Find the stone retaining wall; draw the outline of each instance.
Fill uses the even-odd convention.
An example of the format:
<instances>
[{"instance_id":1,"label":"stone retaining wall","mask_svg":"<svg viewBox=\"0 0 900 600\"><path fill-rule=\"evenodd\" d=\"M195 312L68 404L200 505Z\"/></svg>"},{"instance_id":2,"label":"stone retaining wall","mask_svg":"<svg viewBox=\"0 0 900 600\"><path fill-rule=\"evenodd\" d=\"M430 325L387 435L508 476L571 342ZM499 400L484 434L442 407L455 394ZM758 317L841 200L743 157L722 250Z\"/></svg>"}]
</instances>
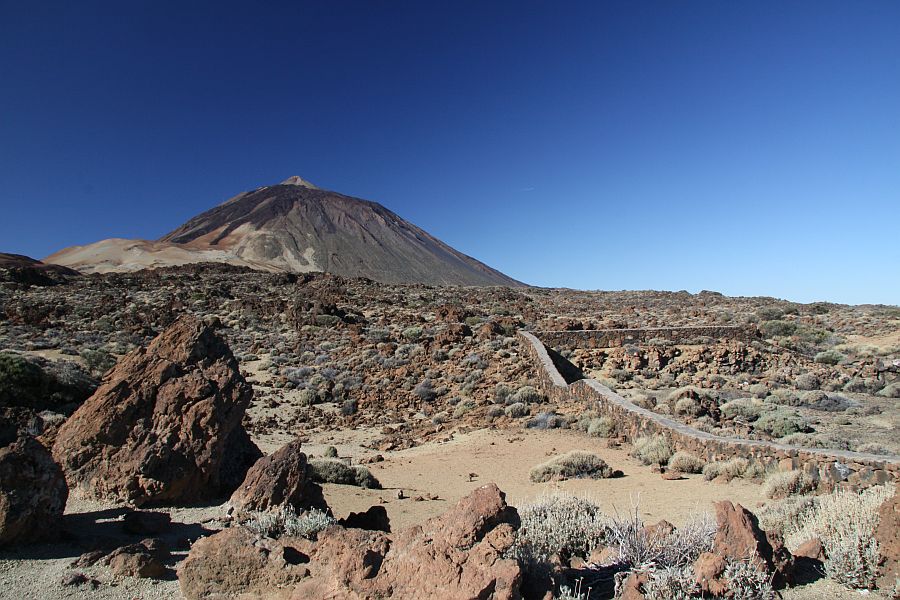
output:
<instances>
[{"instance_id":1,"label":"stone retaining wall","mask_svg":"<svg viewBox=\"0 0 900 600\"><path fill-rule=\"evenodd\" d=\"M617 429L629 442L640 436L659 434L668 438L674 449L688 451L710 462L739 456L786 470L801 468L821 483L820 487L827 489L839 484L861 488L900 479L900 457L876 455L846 451L803 448L772 442L723 437L701 431L677 421L638 406L593 379L583 379L568 385L556 368L541 340L529 332L520 330L519 335L526 354L536 367L539 387L553 401L577 398L589 403L594 401L599 414L610 417L616 424Z\"/></svg>"},{"instance_id":2,"label":"stone retaining wall","mask_svg":"<svg viewBox=\"0 0 900 600\"><path fill-rule=\"evenodd\" d=\"M704 337L720 340L733 340L747 342L760 339L756 328L744 326L700 326L690 327L587 330L563 331L546 331L536 332L542 342L553 348L602 348L617 347L632 343L640 343L655 339L664 339L676 344L683 344Z\"/></svg>"}]
</instances>

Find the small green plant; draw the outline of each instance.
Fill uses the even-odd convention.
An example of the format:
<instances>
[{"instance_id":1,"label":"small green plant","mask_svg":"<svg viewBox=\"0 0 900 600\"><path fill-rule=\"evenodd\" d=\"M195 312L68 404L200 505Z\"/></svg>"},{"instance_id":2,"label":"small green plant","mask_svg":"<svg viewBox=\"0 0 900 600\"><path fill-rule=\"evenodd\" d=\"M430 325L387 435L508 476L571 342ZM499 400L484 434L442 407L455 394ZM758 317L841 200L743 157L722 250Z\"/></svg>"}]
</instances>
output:
<instances>
[{"instance_id":1,"label":"small green plant","mask_svg":"<svg viewBox=\"0 0 900 600\"><path fill-rule=\"evenodd\" d=\"M584 478L599 479L613 477L613 469L597 455L582 451L572 451L554 458L531 469L530 478L535 484L552 480L560 480L578 478Z\"/></svg>"},{"instance_id":2,"label":"small green plant","mask_svg":"<svg viewBox=\"0 0 900 600\"><path fill-rule=\"evenodd\" d=\"M292 505L283 505L269 511L251 513L249 519L243 524L250 530L262 536L276 539L283 536L300 537L315 540L318 533L337 523L335 519L326 513L317 509L313 509L297 514Z\"/></svg>"},{"instance_id":3,"label":"small green plant","mask_svg":"<svg viewBox=\"0 0 900 600\"><path fill-rule=\"evenodd\" d=\"M810 475L801 470L792 470L784 472L774 472L767 476L764 483L764 492L766 496L773 499L796 495L807 494L814 491L817 485Z\"/></svg>"},{"instance_id":4,"label":"small green plant","mask_svg":"<svg viewBox=\"0 0 900 600\"><path fill-rule=\"evenodd\" d=\"M366 467L360 465L350 466L338 459L331 458L311 459L308 464L309 468L310 478L317 483L329 483L351 485L365 488L380 489L381 485Z\"/></svg>"},{"instance_id":5,"label":"small green plant","mask_svg":"<svg viewBox=\"0 0 900 600\"><path fill-rule=\"evenodd\" d=\"M811 429L807 420L795 411L784 409L777 409L773 411L765 413L755 422L755 428L769 434L774 437L779 438L796 433L801 433L810 431Z\"/></svg>"},{"instance_id":6,"label":"small green plant","mask_svg":"<svg viewBox=\"0 0 900 600\"><path fill-rule=\"evenodd\" d=\"M657 434L652 436L639 438L635 440L631 455L639 459L643 464L648 465L654 464L659 465L665 465L672 456L675 453L666 437Z\"/></svg>"},{"instance_id":7,"label":"small green plant","mask_svg":"<svg viewBox=\"0 0 900 600\"><path fill-rule=\"evenodd\" d=\"M614 436L616 431L615 421L608 417L599 417L590 420L587 427L587 434L593 437L609 438Z\"/></svg>"},{"instance_id":8,"label":"small green plant","mask_svg":"<svg viewBox=\"0 0 900 600\"><path fill-rule=\"evenodd\" d=\"M832 365L836 365L846 359L845 355L833 349L820 352L815 355L814 361L818 363Z\"/></svg>"},{"instance_id":9,"label":"small green plant","mask_svg":"<svg viewBox=\"0 0 900 600\"><path fill-rule=\"evenodd\" d=\"M701 473L705 464L702 460L693 454L683 451L677 451L668 461L668 468L683 473Z\"/></svg>"}]
</instances>

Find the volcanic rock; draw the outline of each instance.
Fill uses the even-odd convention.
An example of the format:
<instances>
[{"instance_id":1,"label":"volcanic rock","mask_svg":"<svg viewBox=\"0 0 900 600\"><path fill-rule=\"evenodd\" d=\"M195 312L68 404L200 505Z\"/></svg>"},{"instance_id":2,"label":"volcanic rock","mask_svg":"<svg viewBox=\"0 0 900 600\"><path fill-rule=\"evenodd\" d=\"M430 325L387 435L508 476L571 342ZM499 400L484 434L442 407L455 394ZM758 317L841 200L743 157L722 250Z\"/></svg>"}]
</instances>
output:
<instances>
[{"instance_id":1,"label":"volcanic rock","mask_svg":"<svg viewBox=\"0 0 900 600\"><path fill-rule=\"evenodd\" d=\"M304 565L311 542L302 539L284 538L277 540L262 537L243 527L233 527L197 541L193 545L188 556L178 567L178 578L182 594L188 600L237 597L242 594L259 599L288 598L290 587L309 575L309 570Z\"/></svg>"},{"instance_id":2,"label":"volcanic rock","mask_svg":"<svg viewBox=\"0 0 900 600\"><path fill-rule=\"evenodd\" d=\"M30 437L23 437L0 449L0 545L51 540L59 535L68 494L68 489L61 468L54 462L50 453L42 444Z\"/></svg>"},{"instance_id":3,"label":"volcanic rock","mask_svg":"<svg viewBox=\"0 0 900 600\"><path fill-rule=\"evenodd\" d=\"M896 492L892 497L886 500L879 509L879 523L874 535L878 543L882 562L880 571L879 588L888 589L900 579L900 499Z\"/></svg>"},{"instance_id":4,"label":"volcanic rock","mask_svg":"<svg viewBox=\"0 0 900 600\"><path fill-rule=\"evenodd\" d=\"M191 316L183 316L144 348L139 348L126 356L107 374L101 387L67 420L58 433L53 452L65 472L71 488L86 497L124 501L134 504L201 501L232 492L234 476L228 476L228 470L246 471L249 457L258 458L259 452L250 442L241 426L241 420L252 396L252 390L239 371L237 362L224 340L210 328Z\"/></svg>"},{"instance_id":5,"label":"volcanic rock","mask_svg":"<svg viewBox=\"0 0 900 600\"><path fill-rule=\"evenodd\" d=\"M263 511L280 506L290 506L298 510L312 505L321 506L321 490L317 484L307 478L307 456L300 451L301 441L294 440L281 448L271 455L260 458L247 472L245 480L231 496L230 503L237 511Z\"/></svg>"}]
</instances>

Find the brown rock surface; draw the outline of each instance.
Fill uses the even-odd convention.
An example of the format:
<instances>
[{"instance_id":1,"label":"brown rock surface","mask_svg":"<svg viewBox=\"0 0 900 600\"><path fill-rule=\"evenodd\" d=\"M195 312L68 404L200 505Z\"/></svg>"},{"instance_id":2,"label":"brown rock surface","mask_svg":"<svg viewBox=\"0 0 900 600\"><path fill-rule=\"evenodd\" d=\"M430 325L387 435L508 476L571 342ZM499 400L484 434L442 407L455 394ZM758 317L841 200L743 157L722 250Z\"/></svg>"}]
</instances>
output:
<instances>
[{"instance_id":1,"label":"brown rock surface","mask_svg":"<svg viewBox=\"0 0 900 600\"><path fill-rule=\"evenodd\" d=\"M724 572L726 567L726 561L722 556L708 552L703 552L695 562L693 567L695 580L703 592L712 595L723 595L727 590L727 585L719 579Z\"/></svg>"},{"instance_id":2,"label":"brown rock surface","mask_svg":"<svg viewBox=\"0 0 900 600\"><path fill-rule=\"evenodd\" d=\"M55 538L60 531L68 493L68 489L61 469L53 460L51 454L42 444L30 437L23 437L0 449L0 546L16 543L42 541Z\"/></svg>"},{"instance_id":3,"label":"brown rock surface","mask_svg":"<svg viewBox=\"0 0 900 600\"><path fill-rule=\"evenodd\" d=\"M879 523L875 533L875 537L878 543L882 559L881 574L879 581L879 588L888 589L900 578L900 499L896 493L884 502L879 509Z\"/></svg>"},{"instance_id":4,"label":"brown rock surface","mask_svg":"<svg viewBox=\"0 0 900 600\"><path fill-rule=\"evenodd\" d=\"M387 597L406 598L435 597L454 599L492 598L496 600L518 598L522 573L517 561L501 557L512 544L517 515L505 502L504 496L494 483L477 489L443 515L391 536L378 532L332 528L323 533L313 555L315 577L302 583L294 592L293 599L316 597L354 598ZM325 564L325 572L319 575L318 564Z\"/></svg>"},{"instance_id":5,"label":"brown rock surface","mask_svg":"<svg viewBox=\"0 0 900 600\"><path fill-rule=\"evenodd\" d=\"M306 554L311 543L303 539L287 538L276 540L261 537L242 527L233 527L197 541L191 548L189 555L178 567L178 576L181 592L187 600L237 597L243 594L253 598L287 598L293 585L308 575L309 571L304 564L308 559Z\"/></svg>"},{"instance_id":6,"label":"brown rock surface","mask_svg":"<svg viewBox=\"0 0 900 600\"><path fill-rule=\"evenodd\" d=\"M757 517L739 504L734 505L728 500L715 503L718 530L714 542L714 552L719 555L728 559L758 561L761 568L774 572L773 584L779 586L791 580L793 568L793 558L786 548L780 535L772 532L765 532L759 527Z\"/></svg>"},{"instance_id":7,"label":"brown rock surface","mask_svg":"<svg viewBox=\"0 0 900 600\"><path fill-rule=\"evenodd\" d=\"M197 501L228 493L236 462L259 456L241 428L241 420L252 396L252 390L239 372L237 362L227 345L214 331L193 317L183 316L148 345L125 356L107 376L98 391L83 404L61 428L53 449L54 456L61 464L72 489L87 497L126 501L134 504ZM230 438L235 436L242 441L236 445Z\"/></svg>"},{"instance_id":8,"label":"brown rock surface","mask_svg":"<svg viewBox=\"0 0 900 600\"><path fill-rule=\"evenodd\" d=\"M319 486L307 479L307 459L305 454L300 451L301 444L300 440L294 440L276 451L271 455L260 458L247 472L246 478L231 496L230 502L238 511L264 511L274 507L289 505L298 510L308 506L311 499L321 497L321 492L315 490L305 493L309 488Z\"/></svg>"}]
</instances>

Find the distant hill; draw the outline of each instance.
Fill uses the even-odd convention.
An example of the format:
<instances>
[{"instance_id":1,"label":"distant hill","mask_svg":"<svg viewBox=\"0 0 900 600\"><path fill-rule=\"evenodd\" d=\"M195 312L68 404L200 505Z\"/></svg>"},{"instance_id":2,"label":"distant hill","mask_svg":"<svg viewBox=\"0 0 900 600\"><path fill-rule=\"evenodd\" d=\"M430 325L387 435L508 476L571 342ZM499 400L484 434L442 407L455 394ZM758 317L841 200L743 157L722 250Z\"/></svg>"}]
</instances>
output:
<instances>
[{"instance_id":1,"label":"distant hill","mask_svg":"<svg viewBox=\"0 0 900 600\"><path fill-rule=\"evenodd\" d=\"M114 239L64 249L46 258L45 262L76 268L83 272L131 271L144 268L202 262L222 262L269 271L303 272L321 271L348 277L364 277L387 283L421 283L439 285L482 285L519 286L523 284L456 250L377 203L323 190L295 175L281 183L242 193L195 217L157 241Z\"/></svg>"},{"instance_id":2,"label":"distant hill","mask_svg":"<svg viewBox=\"0 0 900 600\"><path fill-rule=\"evenodd\" d=\"M45 263L24 255L0 252L0 280L35 285L52 285L64 282L71 278L81 276L78 271L64 266Z\"/></svg>"}]
</instances>

